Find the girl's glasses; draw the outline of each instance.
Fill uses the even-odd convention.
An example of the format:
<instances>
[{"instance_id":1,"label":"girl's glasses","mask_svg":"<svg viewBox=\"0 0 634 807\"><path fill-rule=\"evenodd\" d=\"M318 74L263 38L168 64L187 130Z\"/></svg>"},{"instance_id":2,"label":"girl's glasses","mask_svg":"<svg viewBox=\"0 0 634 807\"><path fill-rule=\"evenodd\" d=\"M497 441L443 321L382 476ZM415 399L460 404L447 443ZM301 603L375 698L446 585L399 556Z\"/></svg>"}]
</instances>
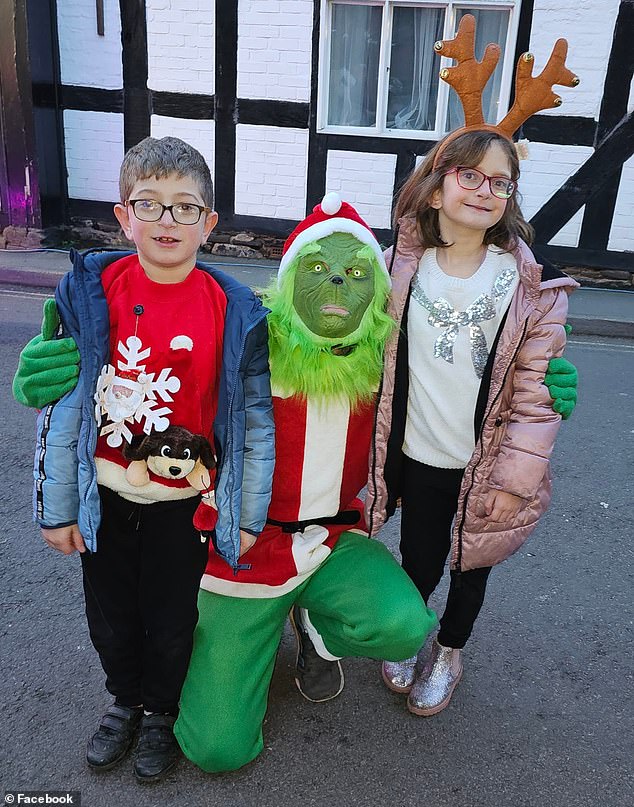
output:
<instances>
[{"instance_id":1,"label":"girl's glasses","mask_svg":"<svg viewBox=\"0 0 634 807\"><path fill-rule=\"evenodd\" d=\"M517 186L515 182L505 177L499 176L489 176L477 169L457 166L451 169L447 174L455 173L458 185L464 189L471 190L475 190L481 187L485 180L488 180L491 193L497 198L502 199L509 199L513 194Z\"/></svg>"},{"instance_id":2,"label":"girl's glasses","mask_svg":"<svg viewBox=\"0 0 634 807\"><path fill-rule=\"evenodd\" d=\"M197 224L203 213L207 213L211 212L211 208L189 203L178 203L171 205L164 205L156 200L146 199L134 199L127 202L132 209L136 218L142 221L149 222L155 222L161 219L165 210L169 210L174 222L184 225L193 225Z\"/></svg>"}]
</instances>

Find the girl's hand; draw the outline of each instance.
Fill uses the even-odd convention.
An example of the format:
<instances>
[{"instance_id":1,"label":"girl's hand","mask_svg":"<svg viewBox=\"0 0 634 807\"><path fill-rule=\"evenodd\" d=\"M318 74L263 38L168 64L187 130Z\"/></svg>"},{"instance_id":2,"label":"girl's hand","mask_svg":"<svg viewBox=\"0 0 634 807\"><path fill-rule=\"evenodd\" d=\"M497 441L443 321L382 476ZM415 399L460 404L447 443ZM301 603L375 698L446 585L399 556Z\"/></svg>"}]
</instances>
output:
<instances>
[{"instance_id":1,"label":"girl's hand","mask_svg":"<svg viewBox=\"0 0 634 807\"><path fill-rule=\"evenodd\" d=\"M77 524L67 526L53 529L41 528L43 538L49 547L61 552L66 555L69 555L76 551L82 553L86 551L86 547L84 541Z\"/></svg>"},{"instance_id":2,"label":"girl's hand","mask_svg":"<svg viewBox=\"0 0 634 807\"><path fill-rule=\"evenodd\" d=\"M484 501L484 514L495 522L505 522L515 517L520 510L524 501L521 497L499 490L490 490L487 495Z\"/></svg>"}]
</instances>

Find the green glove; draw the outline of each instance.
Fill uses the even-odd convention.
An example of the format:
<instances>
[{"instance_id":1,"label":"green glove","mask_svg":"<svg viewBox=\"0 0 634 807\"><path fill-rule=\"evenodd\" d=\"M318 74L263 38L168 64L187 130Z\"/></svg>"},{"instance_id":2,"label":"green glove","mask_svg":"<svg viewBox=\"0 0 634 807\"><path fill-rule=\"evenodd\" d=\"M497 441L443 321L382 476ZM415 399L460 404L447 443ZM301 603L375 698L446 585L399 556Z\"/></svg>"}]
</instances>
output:
<instances>
[{"instance_id":1,"label":"green glove","mask_svg":"<svg viewBox=\"0 0 634 807\"><path fill-rule=\"evenodd\" d=\"M55 338L60 322L55 300L49 299L44 302L41 333L28 342L20 354L18 366L13 382L13 395L18 402L28 407L41 408L60 398L75 387L79 373L79 352L73 338Z\"/></svg>"},{"instance_id":2,"label":"green glove","mask_svg":"<svg viewBox=\"0 0 634 807\"><path fill-rule=\"evenodd\" d=\"M564 420L569 418L577 403L577 390L578 376L576 367L566 359L562 357L550 360L547 373L544 379L544 384L548 387L550 396L553 400L553 410L561 415Z\"/></svg>"}]
</instances>

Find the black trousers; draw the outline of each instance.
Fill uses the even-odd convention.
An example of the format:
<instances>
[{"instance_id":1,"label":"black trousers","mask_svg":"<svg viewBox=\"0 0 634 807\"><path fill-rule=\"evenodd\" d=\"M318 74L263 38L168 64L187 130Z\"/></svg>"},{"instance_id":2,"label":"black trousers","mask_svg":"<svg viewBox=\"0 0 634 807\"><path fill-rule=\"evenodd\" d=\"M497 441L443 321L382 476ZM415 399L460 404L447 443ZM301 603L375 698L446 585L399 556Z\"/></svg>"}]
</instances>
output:
<instances>
[{"instance_id":1,"label":"black trousers","mask_svg":"<svg viewBox=\"0 0 634 807\"><path fill-rule=\"evenodd\" d=\"M106 677L106 687L119 703L128 706L143 705L147 711L177 713L179 697L191 654L193 633L197 620L197 598L200 580L207 562L207 547L191 523L200 497L143 505L129 502L107 488L99 487L103 514L98 536L97 552L81 554L87 618L92 642L99 655Z\"/></svg>"},{"instance_id":2,"label":"black trousers","mask_svg":"<svg viewBox=\"0 0 634 807\"><path fill-rule=\"evenodd\" d=\"M400 547L403 567L413 581L426 603L442 578L451 543L451 526L456 511L463 469L445 469L429 467L404 455L403 460L402 514ZM492 567L486 567L463 572L451 572L449 592L445 609L440 620L439 643L445 647L462 648L468 640L484 600L487 580Z\"/></svg>"}]
</instances>

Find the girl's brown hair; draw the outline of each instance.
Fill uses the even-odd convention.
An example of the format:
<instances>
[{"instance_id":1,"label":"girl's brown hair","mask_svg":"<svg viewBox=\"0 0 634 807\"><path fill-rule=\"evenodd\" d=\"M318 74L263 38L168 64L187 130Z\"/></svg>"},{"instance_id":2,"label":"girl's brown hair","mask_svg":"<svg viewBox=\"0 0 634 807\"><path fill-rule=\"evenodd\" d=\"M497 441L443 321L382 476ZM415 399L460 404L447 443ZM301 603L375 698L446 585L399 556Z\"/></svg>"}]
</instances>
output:
<instances>
[{"instance_id":1,"label":"girl's brown hair","mask_svg":"<svg viewBox=\"0 0 634 807\"><path fill-rule=\"evenodd\" d=\"M437 210L430 205L434 192L442 187L446 173L456 166L475 167L481 162L491 144L498 143L504 150L509 160L512 181L517 182L520 173L518 156L513 144L504 137L492 131L469 131L445 144L445 140L439 141L429 153L421 164L404 183L398 195L394 211L394 225L403 217L416 218L419 237L424 248L449 246L441 238ZM506 251L512 251L521 239L530 245L534 237L534 229L524 218L519 205L520 199L517 191L508 199L502 219L486 231L483 244L497 246ZM436 168L434 162L438 155Z\"/></svg>"}]
</instances>

